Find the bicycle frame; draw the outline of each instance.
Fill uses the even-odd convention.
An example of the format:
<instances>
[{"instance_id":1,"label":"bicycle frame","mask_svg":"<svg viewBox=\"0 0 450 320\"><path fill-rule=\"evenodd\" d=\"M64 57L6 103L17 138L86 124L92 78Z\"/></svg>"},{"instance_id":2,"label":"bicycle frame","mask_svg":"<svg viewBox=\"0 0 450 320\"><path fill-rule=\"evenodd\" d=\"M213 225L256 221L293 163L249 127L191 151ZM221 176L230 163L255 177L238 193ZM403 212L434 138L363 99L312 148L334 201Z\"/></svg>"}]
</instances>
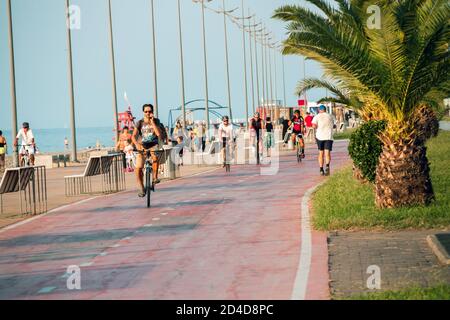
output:
<instances>
[{"instance_id":1,"label":"bicycle frame","mask_svg":"<svg viewBox=\"0 0 450 320\"><path fill-rule=\"evenodd\" d=\"M150 208L151 204L151 192L155 192L155 187L153 181L153 165L152 152L156 154L157 160L158 164L159 163L161 155L157 156L159 155L157 154L162 154L163 150L154 150L148 149L146 150L139 151L139 153L143 154L145 158L145 162L144 167L142 170L144 171L144 179L145 183L144 187L146 192L147 208Z\"/></svg>"},{"instance_id":2,"label":"bicycle frame","mask_svg":"<svg viewBox=\"0 0 450 320\"><path fill-rule=\"evenodd\" d=\"M230 172L230 162L232 161L233 157L233 153L234 145L235 144L230 141L227 141L225 145L225 148L223 148L223 160L225 165L226 171L226 172Z\"/></svg>"},{"instance_id":3,"label":"bicycle frame","mask_svg":"<svg viewBox=\"0 0 450 320\"><path fill-rule=\"evenodd\" d=\"M297 161L300 163L302 160L303 155L304 151L305 145L304 135L302 133L300 138L300 135L296 135L296 151ZM302 144L300 143L302 140Z\"/></svg>"}]
</instances>

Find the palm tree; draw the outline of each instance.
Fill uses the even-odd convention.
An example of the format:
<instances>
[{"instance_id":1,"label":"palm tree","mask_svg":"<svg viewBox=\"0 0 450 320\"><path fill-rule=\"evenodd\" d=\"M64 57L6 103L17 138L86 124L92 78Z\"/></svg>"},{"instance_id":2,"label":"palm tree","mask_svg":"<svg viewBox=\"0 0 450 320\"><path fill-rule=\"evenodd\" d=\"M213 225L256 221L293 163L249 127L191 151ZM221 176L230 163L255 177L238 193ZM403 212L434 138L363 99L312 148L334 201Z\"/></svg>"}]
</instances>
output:
<instances>
[{"instance_id":1,"label":"palm tree","mask_svg":"<svg viewBox=\"0 0 450 320\"><path fill-rule=\"evenodd\" d=\"M352 108L361 108L362 104L358 97L354 95L348 90L335 84L330 81L326 79L311 78L307 78L300 81L296 89L296 93L299 97L303 92L313 89L317 89L321 88L326 89L331 92L335 96L321 98L317 103L328 102L337 103L345 105Z\"/></svg>"},{"instance_id":2,"label":"palm tree","mask_svg":"<svg viewBox=\"0 0 450 320\"><path fill-rule=\"evenodd\" d=\"M450 88L449 36L450 6L448 0L337 0L330 4L323 0L306 0L318 9L318 13L296 5L279 7L275 12L274 17L287 22L288 37L284 42L283 54L301 54L322 64L326 76L356 95L363 104L360 112L373 114L378 119L387 121L387 128L380 136L383 146L376 174L376 202L379 207L386 208L430 203L434 197L426 152L425 141L437 132L436 117L432 107L449 94ZM381 29L373 28L369 21L372 17L367 12L369 7L374 5L380 9Z\"/></svg>"}]
</instances>

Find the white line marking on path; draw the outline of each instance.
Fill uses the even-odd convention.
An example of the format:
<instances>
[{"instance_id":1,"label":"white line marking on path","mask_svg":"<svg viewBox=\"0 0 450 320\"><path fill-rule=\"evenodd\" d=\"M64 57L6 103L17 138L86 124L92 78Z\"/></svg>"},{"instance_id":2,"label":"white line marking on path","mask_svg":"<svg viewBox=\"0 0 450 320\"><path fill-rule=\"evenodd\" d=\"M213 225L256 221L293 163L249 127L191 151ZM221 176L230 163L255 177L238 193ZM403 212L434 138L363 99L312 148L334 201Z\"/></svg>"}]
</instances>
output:
<instances>
[{"instance_id":1,"label":"white line marking on path","mask_svg":"<svg viewBox=\"0 0 450 320\"><path fill-rule=\"evenodd\" d=\"M93 265L95 263L93 262L87 262L79 265L81 266L79 267L88 267Z\"/></svg>"},{"instance_id":2,"label":"white line marking on path","mask_svg":"<svg viewBox=\"0 0 450 320\"><path fill-rule=\"evenodd\" d=\"M310 214L308 205L310 198L312 194L322 183L321 183L316 186L307 190L302 199L301 210L301 250L299 264L295 280L294 285L293 291L291 296L291 300L305 300L310 269L311 265L312 251L312 238L310 220Z\"/></svg>"},{"instance_id":3,"label":"white line marking on path","mask_svg":"<svg viewBox=\"0 0 450 320\"><path fill-rule=\"evenodd\" d=\"M159 221L161 219L157 217L156 217L151 220L155 221Z\"/></svg>"},{"instance_id":4,"label":"white line marking on path","mask_svg":"<svg viewBox=\"0 0 450 320\"><path fill-rule=\"evenodd\" d=\"M37 294L41 294L50 293L56 289L56 287L45 287L43 288L37 292L39 293Z\"/></svg>"},{"instance_id":5,"label":"white line marking on path","mask_svg":"<svg viewBox=\"0 0 450 320\"><path fill-rule=\"evenodd\" d=\"M160 214L164 216L168 215L168 213L167 212L163 212L163 213Z\"/></svg>"}]
</instances>

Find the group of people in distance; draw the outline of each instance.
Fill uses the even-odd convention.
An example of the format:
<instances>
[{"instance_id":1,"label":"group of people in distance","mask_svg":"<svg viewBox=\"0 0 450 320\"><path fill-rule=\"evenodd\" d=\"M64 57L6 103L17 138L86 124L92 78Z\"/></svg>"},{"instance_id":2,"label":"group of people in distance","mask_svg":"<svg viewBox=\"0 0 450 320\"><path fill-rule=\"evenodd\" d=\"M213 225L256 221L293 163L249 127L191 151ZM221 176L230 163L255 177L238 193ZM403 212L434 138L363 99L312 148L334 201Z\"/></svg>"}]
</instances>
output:
<instances>
[{"instance_id":1,"label":"group of people in distance","mask_svg":"<svg viewBox=\"0 0 450 320\"><path fill-rule=\"evenodd\" d=\"M153 162L154 180L155 184L159 183L158 174L159 165L155 150L162 147L163 140L163 136L167 138L168 134L162 126L160 120L154 117L154 106L146 103L143 107L144 118L139 121L134 129L133 133L129 132L128 128L125 128L120 136L117 149L125 153L125 158L134 157L135 171L138 184L140 190L139 193L140 198L145 196L145 189L143 183L143 175L144 159L142 153L133 153L135 147L138 151L146 150L150 150ZM330 174L331 153L333 145L333 126L334 124L332 116L328 114L325 105L319 106L319 113L315 116L308 115L306 119L302 117L300 111L296 110L289 124L292 129L291 138L294 143L299 135L303 152L302 157L304 157L305 142L303 137L307 132L307 122L316 130L316 140L319 151L319 158L320 174L325 176ZM264 122L257 111L248 122L251 145L255 145L255 141L259 146L259 151L262 156L263 150L263 143L268 152L270 158L270 149L274 147L274 127L269 116ZM227 143L235 143L237 135L228 116L224 116L221 123L218 128L218 138L222 145L223 165L227 164L224 152L226 152ZM173 131L172 137L174 144L182 144L184 139L187 134L179 121ZM264 131L264 140L261 135Z\"/></svg>"}]
</instances>

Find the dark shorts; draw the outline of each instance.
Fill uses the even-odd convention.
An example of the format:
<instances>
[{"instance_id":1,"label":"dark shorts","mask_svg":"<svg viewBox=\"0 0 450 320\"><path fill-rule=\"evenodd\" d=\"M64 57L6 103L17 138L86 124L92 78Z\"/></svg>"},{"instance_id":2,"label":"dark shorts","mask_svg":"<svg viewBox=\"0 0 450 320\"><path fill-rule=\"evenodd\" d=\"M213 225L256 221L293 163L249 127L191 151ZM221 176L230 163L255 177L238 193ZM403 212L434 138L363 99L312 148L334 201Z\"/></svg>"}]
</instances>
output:
<instances>
[{"instance_id":1,"label":"dark shorts","mask_svg":"<svg viewBox=\"0 0 450 320\"><path fill-rule=\"evenodd\" d=\"M316 139L318 147L319 150L322 151L327 150L332 151L333 143L333 141L331 140L320 140Z\"/></svg>"}]
</instances>

